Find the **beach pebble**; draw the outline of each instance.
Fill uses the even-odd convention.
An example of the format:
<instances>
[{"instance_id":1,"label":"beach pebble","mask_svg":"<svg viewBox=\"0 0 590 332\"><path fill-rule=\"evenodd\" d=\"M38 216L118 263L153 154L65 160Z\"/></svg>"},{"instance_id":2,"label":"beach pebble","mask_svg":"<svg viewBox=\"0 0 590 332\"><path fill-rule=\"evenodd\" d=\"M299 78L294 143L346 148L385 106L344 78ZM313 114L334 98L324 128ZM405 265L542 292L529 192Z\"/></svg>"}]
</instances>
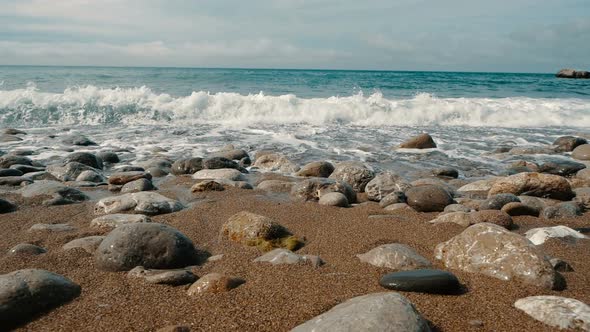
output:
<instances>
[{"instance_id":1,"label":"beach pebble","mask_svg":"<svg viewBox=\"0 0 590 332\"><path fill-rule=\"evenodd\" d=\"M214 157L222 157L231 160L237 160L239 161L244 159L245 158L250 158L249 154L244 150L242 149L235 149L235 147L231 146L231 148L225 149L212 153Z\"/></svg>"},{"instance_id":2,"label":"beach pebble","mask_svg":"<svg viewBox=\"0 0 590 332\"><path fill-rule=\"evenodd\" d=\"M348 200L344 194L337 192L331 192L329 193L323 194L319 199L318 203L321 205L329 206L342 207L346 207L350 206Z\"/></svg>"},{"instance_id":3,"label":"beach pebble","mask_svg":"<svg viewBox=\"0 0 590 332\"><path fill-rule=\"evenodd\" d=\"M140 214L110 214L95 218L90 222L91 226L97 227L114 228L118 227L122 225L133 223L151 222L151 219L147 216Z\"/></svg>"},{"instance_id":4,"label":"beach pebble","mask_svg":"<svg viewBox=\"0 0 590 332\"><path fill-rule=\"evenodd\" d=\"M36 269L25 269L2 275L0 275L0 326L5 327L24 322L34 318L38 314L45 312L62 305L79 296L81 289L77 284L62 276L48 271Z\"/></svg>"},{"instance_id":5,"label":"beach pebble","mask_svg":"<svg viewBox=\"0 0 590 332\"><path fill-rule=\"evenodd\" d=\"M574 204L575 203L581 208L585 210L590 210L590 187L582 187L584 188L579 188L575 189L576 196L573 200Z\"/></svg>"},{"instance_id":6,"label":"beach pebble","mask_svg":"<svg viewBox=\"0 0 590 332\"><path fill-rule=\"evenodd\" d=\"M473 193L480 193L484 192L486 193L490 191L494 184L498 179L499 178L489 178L491 179L487 179L475 181L465 185L456 190L458 191L457 192L468 194Z\"/></svg>"},{"instance_id":7,"label":"beach pebble","mask_svg":"<svg viewBox=\"0 0 590 332\"><path fill-rule=\"evenodd\" d=\"M242 211L230 217L227 222L223 224L221 232L224 236L232 241L248 245L250 242L260 240L258 239L270 240L282 237L289 233L287 229L270 218L245 211Z\"/></svg>"},{"instance_id":8,"label":"beach pebble","mask_svg":"<svg viewBox=\"0 0 590 332\"><path fill-rule=\"evenodd\" d=\"M71 162L77 162L91 167L97 169L103 169L103 164L102 160L95 155L91 153L87 152L74 152L66 157L64 160L64 164Z\"/></svg>"},{"instance_id":9,"label":"beach pebble","mask_svg":"<svg viewBox=\"0 0 590 332\"><path fill-rule=\"evenodd\" d=\"M417 136L411 138L405 141L399 145L399 148L414 149L427 149L436 148L437 146L432 137L428 133L424 133Z\"/></svg>"},{"instance_id":10,"label":"beach pebble","mask_svg":"<svg viewBox=\"0 0 590 332\"><path fill-rule=\"evenodd\" d=\"M203 159L199 157L194 158L189 158L176 160L171 167L171 173L175 175L193 174L203 169Z\"/></svg>"},{"instance_id":11,"label":"beach pebble","mask_svg":"<svg viewBox=\"0 0 590 332\"><path fill-rule=\"evenodd\" d=\"M148 167L150 168L146 168L145 172L153 177L157 178L166 176L170 173L169 170L170 169L158 167Z\"/></svg>"},{"instance_id":12,"label":"beach pebble","mask_svg":"<svg viewBox=\"0 0 590 332\"><path fill-rule=\"evenodd\" d=\"M393 203L395 204L391 204L385 207L384 210L389 211L404 210L408 210L415 211L413 208L406 203Z\"/></svg>"},{"instance_id":13,"label":"beach pebble","mask_svg":"<svg viewBox=\"0 0 590 332\"><path fill-rule=\"evenodd\" d=\"M400 191L396 191L390 193L381 199L379 202L380 207L385 208L390 205L400 203L405 203L407 198L406 197L404 193Z\"/></svg>"},{"instance_id":14,"label":"beach pebble","mask_svg":"<svg viewBox=\"0 0 590 332\"><path fill-rule=\"evenodd\" d=\"M289 250L281 248L277 248L255 259L254 258L254 262L267 262L273 265L288 264L308 264L314 267L318 267L324 264L323 260L317 256L311 255L299 255Z\"/></svg>"},{"instance_id":15,"label":"beach pebble","mask_svg":"<svg viewBox=\"0 0 590 332\"><path fill-rule=\"evenodd\" d=\"M85 182L102 183L106 183L106 179L102 174L97 171L93 170L87 170L82 172L81 172L75 180L78 182Z\"/></svg>"},{"instance_id":16,"label":"beach pebble","mask_svg":"<svg viewBox=\"0 0 590 332\"><path fill-rule=\"evenodd\" d=\"M581 145L586 144L588 143L586 139L580 137L568 136L564 136L557 138L553 143L557 152L571 152L577 147Z\"/></svg>"},{"instance_id":17,"label":"beach pebble","mask_svg":"<svg viewBox=\"0 0 590 332\"><path fill-rule=\"evenodd\" d=\"M67 232L74 231L76 228L68 224L45 224L37 223L39 224L35 224L29 228L29 232Z\"/></svg>"},{"instance_id":18,"label":"beach pebble","mask_svg":"<svg viewBox=\"0 0 590 332\"><path fill-rule=\"evenodd\" d=\"M428 332L430 329L427 322L414 307L412 303L400 294L393 292L386 292L382 293L374 293L353 298L335 306L326 312L315 317L291 330L291 332L316 332L349 331L380 332L385 331Z\"/></svg>"},{"instance_id":19,"label":"beach pebble","mask_svg":"<svg viewBox=\"0 0 590 332\"><path fill-rule=\"evenodd\" d=\"M590 169L586 168L581 170L576 173L576 178L579 179L583 180L588 181L590 180ZM1 175L2 170L0 170L0 177Z\"/></svg>"},{"instance_id":20,"label":"beach pebble","mask_svg":"<svg viewBox=\"0 0 590 332\"><path fill-rule=\"evenodd\" d=\"M323 178L310 178L297 183L293 186L290 194L293 199L297 201L315 201L319 200L320 196L330 192L339 192L345 195L350 203L356 202L356 194L350 185L344 182Z\"/></svg>"},{"instance_id":21,"label":"beach pebble","mask_svg":"<svg viewBox=\"0 0 590 332\"><path fill-rule=\"evenodd\" d=\"M547 162L540 165L537 172L556 175L565 176L570 176L574 175L581 170L586 168L586 165L577 162L566 160L557 160L555 161Z\"/></svg>"},{"instance_id":22,"label":"beach pebble","mask_svg":"<svg viewBox=\"0 0 590 332\"><path fill-rule=\"evenodd\" d=\"M455 178L455 179L459 177L459 173L457 169L449 167L443 167L441 168L437 168L432 170L432 174L435 176L440 177L446 177Z\"/></svg>"},{"instance_id":23,"label":"beach pebble","mask_svg":"<svg viewBox=\"0 0 590 332\"><path fill-rule=\"evenodd\" d=\"M184 269L168 270L146 269L142 266L137 266L128 272L127 276L133 278L141 278L149 283L158 284L164 284L176 286L181 285L189 284L195 282L198 278L190 271Z\"/></svg>"},{"instance_id":24,"label":"beach pebble","mask_svg":"<svg viewBox=\"0 0 590 332\"><path fill-rule=\"evenodd\" d=\"M391 172L383 172L378 174L369 182L367 184L365 188L365 192L367 193L367 198L370 200L379 202L388 195L394 192L403 192L412 186L404 180L398 175Z\"/></svg>"},{"instance_id":25,"label":"beach pebble","mask_svg":"<svg viewBox=\"0 0 590 332\"><path fill-rule=\"evenodd\" d=\"M513 224L513 220L510 215L502 211L494 210L485 210L481 211L475 211L470 213L471 224L484 223L489 223L501 226L505 228L510 229Z\"/></svg>"},{"instance_id":26,"label":"beach pebble","mask_svg":"<svg viewBox=\"0 0 590 332\"><path fill-rule=\"evenodd\" d=\"M297 176L306 177L317 177L328 178L333 172L335 168L334 165L329 162L325 161L318 161L316 162L312 162L305 165L296 173Z\"/></svg>"},{"instance_id":27,"label":"beach pebble","mask_svg":"<svg viewBox=\"0 0 590 332\"><path fill-rule=\"evenodd\" d=\"M450 294L459 292L462 286L456 276L449 272L440 270L426 269L421 269L419 270L403 271L386 274L380 279L379 283L381 286L391 290L413 292L443 294Z\"/></svg>"},{"instance_id":28,"label":"beach pebble","mask_svg":"<svg viewBox=\"0 0 590 332\"><path fill-rule=\"evenodd\" d=\"M575 159L580 160L590 160L590 144L584 144L575 148L572 153L572 157Z\"/></svg>"},{"instance_id":29,"label":"beach pebble","mask_svg":"<svg viewBox=\"0 0 590 332\"><path fill-rule=\"evenodd\" d=\"M548 325L561 329L570 329L575 330L590 331L590 306L578 300L569 298L554 296L533 296L517 300L514 305L518 309L523 311L533 318Z\"/></svg>"},{"instance_id":30,"label":"beach pebble","mask_svg":"<svg viewBox=\"0 0 590 332\"><path fill-rule=\"evenodd\" d=\"M129 171L125 172L118 172L111 175L108 180L108 184L119 185L123 185L130 182L143 178L151 180L152 175L143 171Z\"/></svg>"},{"instance_id":31,"label":"beach pebble","mask_svg":"<svg viewBox=\"0 0 590 332\"><path fill-rule=\"evenodd\" d=\"M536 228L529 230L525 234L526 238L530 240L534 245L540 245L546 242L550 238L567 238L567 237L575 239L588 239L588 237L577 231L573 229L562 225L558 225L560 226L548 227Z\"/></svg>"},{"instance_id":32,"label":"beach pebble","mask_svg":"<svg viewBox=\"0 0 590 332\"><path fill-rule=\"evenodd\" d=\"M77 203L90 199L84 193L74 188L68 187L59 182L53 181L37 181L20 189L19 192L24 198L32 198L40 196L48 196L52 198L44 202L44 204L57 203L63 204L66 203Z\"/></svg>"},{"instance_id":33,"label":"beach pebble","mask_svg":"<svg viewBox=\"0 0 590 332\"><path fill-rule=\"evenodd\" d=\"M166 269L171 268L181 268L196 263L197 257L197 252L191 240L176 229L169 226L157 223L132 223L119 226L109 233L99 246L95 254L95 261L98 269L109 271L126 271L138 266L142 266L146 268Z\"/></svg>"},{"instance_id":34,"label":"beach pebble","mask_svg":"<svg viewBox=\"0 0 590 332\"><path fill-rule=\"evenodd\" d=\"M91 171L96 172L96 169L78 162L70 162L63 165L49 165L46 169L50 174L61 181L75 181L83 172L87 171Z\"/></svg>"},{"instance_id":35,"label":"beach pebble","mask_svg":"<svg viewBox=\"0 0 590 332\"><path fill-rule=\"evenodd\" d=\"M40 247L36 245L26 243L22 243L15 246L8 251L8 255L12 255L33 256L42 254L47 252L48 251L44 248Z\"/></svg>"},{"instance_id":36,"label":"beach pebble","mask_svg":"<svg viewBox=\"0 0 590 332\"><path fill-rule=\"evenodd\" d=\"M145 172L145 168L138 166L127 165L123 165L116 168L115 171L119 173L134 172Z\"/></svg>"},{"instance_id":37,"label":"beach pebble","mask_svg":"<svg viewBox=\"0 0 590 332\"><path fill-rule=\"evenodd\" d=\"M145 178L141 178L127 183L123 185L121 189L121 193L133 193L145 191L150 191L158 189L153 185L153 184L151 180Z\"/></svg>"},{"instance_id":38,"label":"beach pebble","mask_svg":"<svg viewBox=\"0 0 590 332\"><path fill-rule=\"evenodd\" d=\"M241 181L245 181L246 179L243 173L235 169L203 169L193 174L192 178L198 180L220 180Z\"/></svg>"},{"instance_id":39,"label":"beach pebble","mask_svg":"<svg viewBox=\"0 0 590 332\"><path fill-rule=\"evenodd\" d=\"M75 134L77 135L71 135L63 138L62 141L63 143L72 145L81 146L94 146L98 145L98 144L83 135Z\"/></svg>"},{"instance_id":40,"label":"beach pebble","mask_svg":"<svg viewBox=\"0 0 590 332\"><path fill-rule=\"evenodd\" d=\"M17 206L13 203L7 200L0 198L0 214L2 214L12 212L16 210L17 208Z\"/></svg>"},{"instance_id":41,"label":"beach pebble","mask_svg":"<svg viewBox=\"0 0 590 332\"><path fill-rule=\"evenodd\" d=\"M208 294L224 293L236 288L245 283L245 280L239 278L227 276L217 273L209 273L201 278L191 285L187 292L189 296Z\"/></svg>"},{"instance_id":42,"label":"beach pebble","mask_svg":"<svg viewBox=\"0 0 590 332\"><path fill-rule=\"evenodd\" d=\"M573 272L574 270L572 266L570 264L563 260L558 258L551 258L550 261L551 265L553 266L554 270L561 272Z\"/></svg>"},{"instance_id":43,"label":"beach pebble","mask_svg":"<svg viewBox=\"0 0 590 332\"><path fill-rule=\"evenodd\" d=\"M564 200L570 200L574 195L568 181L563 177L555 175L538 173L522 173L503 178L497 179L488 193L488 198L501 193L510 193L516 195L520 195L525 194L529 196L543 197Z\"/></svg>"},{"instance_id":44,"label":"beach pebble","mask_svg":"<svg viewBox=\"0 0 590 332\"><path fill-rule=\"evenodd\" d=\"M577 203L573 202L566 202L555 205L547 207L542 210L541 214L541 218L550 219L573 218L582 215L582 211L580 207Z\"/></svg>"},{"instance_id":45,"label":"beach pebble","mask_svg":"<svg viewBox=\"0 0 590 332\"><path fill-rule=\"evenodd\" d=\"M454 223L464 227L467 227L472 224L472 220L471 216L469 212L458 211L456 212L451 212L439 215L438 217L434 219L429 221L430 223L435 224L450 223Z\"/></svg>"},{"instance_id":46,"label":"beach pebble","mask_svg":"<svg viewBox=\"0 0 590 332\"><path fill-rule=\"evenodd\" d=\"M10 168L10 166L15 165L27 165L31 166L32 164L32 160L27 157L23 156L8 155L0 157L0 168Z\"/></svg>"},{"instance_id":47,"label":"beach pebble","mask_svg":"<svg viewBox=\"0 0 590 332\"><path fill-rule=\"evenodd\" d=\"M447 205L444 209L443 212L447 213L456 212L465 212L467 213L472 211L473 210L469 207L461 204L449 204L451 205Z\"/></svg>"},{"instance_id":48,"label":"beach pebble","mask_svg":"<svg viewBox=\"0 0 590 332\"><path fill-rule=\"evenodd\" d=\"M329 178L335 180L344 182L348 184L352 187L354 191L359 192L364 192L367 185L375 176L374 171L368 166L363 163L356 161L345 161L337 164L334 170Z\"/></svg>"},{"instance_id":49,"label":"beach pebble","mask_svg":"<svg viewBox=\"0 0 590 332\"><path fill-rule=\"evenodd\" d=\"M191 189L192 192L199 192L218 191L222 191L225 189L222 183L212 180L205 180L197 183L192 186Z\"/></svg>"},{"instance_id":50,"label":"beach pebble","mask_svg":"<svg viewBox=\"0 0 590 332\"><path fill-rule=\"evenodd\" d=\"M232 160L228 159L224 157L210 157L203 160L202 163L204 169L238 169L239 167L238 163Z\"/></svg>"},{"instance_id":51,"label":"beach pebble","mask_svg":"<svg viewBox=\"0 0 590 332\"><path fill-rule=\"evenodd\" d=\"M109 214L123 212L132 212L151 215L165 214L182 210L184 207L180 202L161 195L154 192L140 192L136 193L130 193L117 196L109 197L99 200L95 206L95 213L100 214Z\"/></svg>"},{"instance_id":52,"label":"beach pebble","mask_svg":"<svg viewBox=\"0 0 590 332\"><path fill-rule=\"evenodd\" d=\"M45 167L40 167L28 165L15 164L10 166L10 169L15 169L19 171L23 174L32 173L36 172L45 171Z\"/></svg>"},{"instance_id":53,"label":"beach pebble","mask_svg":"<svg viewBox=\"0 0 590 332\"><path fill-rule=\"evenodd\" d=\"M443 262L447 268L456 269L471 273L477 273L507 281L512 280L518 280L528 284L549 289L560 289L564 287L545 254L525 237L509 231L500 226L487 223L480 223L469 227L460 234L443 243L436 246L435 251L435 257Z\"/></svg>"},{"instance_id":54,"label":"beach pebble","mask_svg":"<svg viewBox=\"0 0 590 332\"><path fill-rule=\"evenodd\" d=\"M526 205L520 202L514 202L506 204L502 207L501 211L511 216L533 216L538 217L540 213L539 209Z\"/></svg>"},{"instance_id":55,"label":"beach pebble","mask_svg":"<svg viewBox=\"0 0 590 332\"><path fill-rule=\"evenodd\" d=\"M274 180L264 180L257 185L256 188L262 190L269 192L280 193L289 193L294 185L295 185L295 182L288 181Z\"/></svg>"},{"instance_id":56,"label":"beach pebble","mask_svg":"<svg viewBox=\"0 0 590 332\"><path fill-rule=\"evenodd\" d=\"M269 171L285 173L294 173L299 171L301 168L291 161L285 156L281 154L277 153L266 153L262 155L257 157L254 163L254 166L260 169L265 171Z\"/></svg>"},{"instance_id":57,"label":"beach pebble","mask_svg":"<svg viewBox=\"0 0 590 332\"><path fill-rule=\"evenodd\" d=\"M483 201L480 205L479 210L501 210L503 206L509 203L516 202L520 202L520 199L513 194L507 193L505 194L498 194L490 197Z\"/></svg>"},{"instance_id":58,"label":"beach pebble","mask_svg":"<svg viewBox=\"0 0 590 332\"><path fill-rule=\"evenodd\" d=\"M447 190L441 187L432 185L424 185L422 186L412 187L405 192L407 199L407 204L417 211L422 212L442 212L446 206L453 203L453 199Z\"/></svg>"},{"instance_id":59,"label":"beach pebble","mask_svg":"<svg viewBox=\"0 0 590 332\"><path fill-rule=\"evenodd\" d=\"M115 152L109 151L101 151L103 152L98 152L96 155L99 159L106 163L114 164L120 162L120 158L119 157Z\"/></svg>"},{"instance_id":60,"label":"beach pebble","mask_svg":"<svg viewBox=\"0 0 590 332\"><path fill-rule=\"evenodd\" d=\"M105 236L91 236L87 237L75 239L63 245L62 250L69 250L73 249L78 248L82 249L91 254L95 254L94 253L102 241L104 240Z\"/></svg>"},{"instance_id":61,"label":"beach pebble","mask_svg":"<svg viewBox=\"0 0 590 332\"><path fill-rule=\"evenodd\" d=\"M412 270L432 267L432 265L428 260L419 254L413 249L407 245L396 243L392 243L379 246L363 254L357 255L361 262L367 263L379 267L383 267L395 270Z\"/></svg>"},{"instance_id":62,"label":"beach pebble","mask_svg":"<svg viewBox=\"0 0 590 332\"><path fill-rule=\"evenodd\" d=\"M23 175L24 173L21 171L17 169L9 168L5 169L0 169L0 177L19 177Z\"/></svg>"},{"instance_id":63,"label":"beach pebble","mask_svg":"<svg viewBox=\"0 0 590 332\"><path fill-rule=\"evenodd\" d=\"M25 177L19 176L8 176L6 177L0 177L0 185L5 186L20 186L24 183L27 184L33 182L31 179Z\"/></svg>"}]
</instances>

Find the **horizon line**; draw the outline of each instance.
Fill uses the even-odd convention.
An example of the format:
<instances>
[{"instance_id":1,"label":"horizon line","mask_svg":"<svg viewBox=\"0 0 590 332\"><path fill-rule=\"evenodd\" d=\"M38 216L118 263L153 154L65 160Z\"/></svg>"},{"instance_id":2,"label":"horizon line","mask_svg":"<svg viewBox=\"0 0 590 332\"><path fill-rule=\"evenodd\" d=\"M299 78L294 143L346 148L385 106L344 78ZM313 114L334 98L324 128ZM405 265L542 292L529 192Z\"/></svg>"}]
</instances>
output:
<instances>
[{"instance_id":1,"label":"horizon line","mask_svg":"<svg viewBox=\"0 0 590 332\"><path fill-rule=\"evenodd\" d=\"M251 67L202 67L180 66L123 66L111 65L107 66L103 65L46 65L0 64L0 67L38 67L61 68L122 68L145 69L186 69L209 70L266 70L289 71L338 71L361 72L404 72L457 73L482 73L505 74L555 74L560 70L565 68L558 69L556 72L524 72L496 71L467 70L463 71L443 70L419 70L397 69L336 69L314 68L291 68Z\"/></svg>"}]
</instances>

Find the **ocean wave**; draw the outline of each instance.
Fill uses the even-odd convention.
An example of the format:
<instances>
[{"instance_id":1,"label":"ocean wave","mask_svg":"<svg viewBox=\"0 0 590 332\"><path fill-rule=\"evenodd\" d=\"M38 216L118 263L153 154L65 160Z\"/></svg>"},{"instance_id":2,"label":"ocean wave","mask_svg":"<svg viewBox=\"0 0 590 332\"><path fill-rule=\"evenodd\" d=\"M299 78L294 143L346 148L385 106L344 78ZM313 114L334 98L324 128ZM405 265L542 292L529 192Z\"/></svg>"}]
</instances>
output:
<instances>
[{"instance_id":1,"label":"ocean wave","mask_svg":"<svg viewBox=\"0 0 590 332\"><path fill-rule=\"evenodd\" d=\"M257 124L285 124L304 123L318 125L335 123L363 126L435 126L534 127L565 126L570 127L590 127L590 100L573 98L557 99L521 97L501 98L439 98L427 93L420 93L412 98L400 99L389 99L378 93L365 96L362 92L351 96L320 98L300 98L294 95L269 96L262 93L245 95L234 93L211 93L202 91L194 92L190 96L179 97L156 93L147 87L106 89L93 86L67 88L63 93L52 93L40 91L34 87L12 90L0 90L0 120L4 126L128 124L173 124L184 125L210 123L238 126L249 126Z\"/></svg>"}]
</instances>

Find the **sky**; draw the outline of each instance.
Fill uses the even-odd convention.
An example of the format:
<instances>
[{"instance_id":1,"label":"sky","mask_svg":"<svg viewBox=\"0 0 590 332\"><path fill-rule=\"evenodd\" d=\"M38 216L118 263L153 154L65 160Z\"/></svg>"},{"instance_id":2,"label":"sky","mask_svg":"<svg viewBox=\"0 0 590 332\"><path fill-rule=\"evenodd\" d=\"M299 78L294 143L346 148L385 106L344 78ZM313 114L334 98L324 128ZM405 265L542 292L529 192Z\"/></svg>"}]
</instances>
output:
<instances>
[{"instance_id":1,"label":"sky","mask_svg":"<svg viewBox=\"0 0 590 332\"><path fill-rule=\"evenodd\" d=\"M590 69L590 0L367 0L361 1L307 0L0 0L0 65L56 65L275 68L474 71L515 72L555 72L562 68Z\"/></svg>"}]
</instances>

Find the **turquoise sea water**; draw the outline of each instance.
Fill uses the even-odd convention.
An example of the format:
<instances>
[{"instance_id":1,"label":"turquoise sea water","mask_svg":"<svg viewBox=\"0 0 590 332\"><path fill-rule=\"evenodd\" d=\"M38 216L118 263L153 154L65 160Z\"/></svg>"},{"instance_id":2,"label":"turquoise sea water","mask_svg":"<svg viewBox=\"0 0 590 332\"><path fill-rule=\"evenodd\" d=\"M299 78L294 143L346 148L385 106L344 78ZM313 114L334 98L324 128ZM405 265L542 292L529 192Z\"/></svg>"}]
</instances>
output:
<instances>
[{"instance_id":1,"label":"turquoise sea water","mask_svg":"<svg viewBox=\"0 0 590 332\"><path fill-rule=\"evenodd\" d=\"M283 153L299 164L317 160L361 160L378 169L393 170L401 174L415 174L432 167L448 166L460 168L465 176L500 174L509 163L519 160L540 161L568 156L538 153L525 156L493 153L499 147L545 147L561 135L590 135L590 80L559 79L550 74L346 71L151 68L35 67L0 67L0 124L4 127L26 128L29 133L22 142L1 143L6 150L16 146L46 151L33 157L43 161L61 157L63 147L55 134L82 133L100 143L99 149L132 151L133 160L140 161L152 158L154 149L162 156L173 159L190 156L203 156L230 143L250 151L271 150ZM431 133L438 145L436 150L403 151L391 149L407 138L423 132Z\"/></svg>"}]
</instances>

